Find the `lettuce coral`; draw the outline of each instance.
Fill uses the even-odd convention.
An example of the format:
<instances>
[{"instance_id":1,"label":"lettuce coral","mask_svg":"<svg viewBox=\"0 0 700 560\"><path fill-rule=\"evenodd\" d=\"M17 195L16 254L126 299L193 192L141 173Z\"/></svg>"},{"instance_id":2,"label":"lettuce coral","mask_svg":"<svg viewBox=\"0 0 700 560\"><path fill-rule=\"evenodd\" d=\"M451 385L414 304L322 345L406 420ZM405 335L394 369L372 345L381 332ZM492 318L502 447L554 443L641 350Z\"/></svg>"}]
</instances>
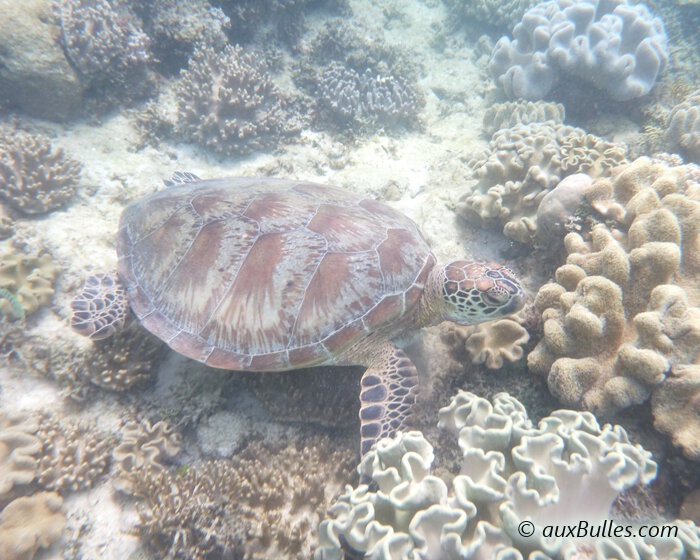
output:
<instances>
[{"instance_id":1,"label":"lettuce coral","mask_svg":"<svg viewBox=\"0 0 700 560\"><path fill-rule=\"evenodd\" d=\"M376 559L422 558L428 560L549 558L553 559L641 557L655 549L665 558L688 558L700 552L698 529L692 523L681 521L671 523L679 529L676 538L658 539L637 537L585 539L544 536L543 530L546 525L575 524L584 519L591 527L610 519L612 503L620 492L636 484L646 484L656 477L656 466L650 454L638 445L632 444L621 426L599 425L592 413L567 410L557 410L534 426L520 401L502 392L491 401L461 390L439 414L439 429L456 437L461 454L461 471L450 480L433 473L434 449L420 432L409 432L381 440L363 459L357 470L373 484L347 488L330 509L331 518L323 521L319 530L319 547L314 558L328 560L342 558L345 551ZM530 536L522 536L517 529L522 522L530 522L535 530Z\"/></svg>"}]
</instances>

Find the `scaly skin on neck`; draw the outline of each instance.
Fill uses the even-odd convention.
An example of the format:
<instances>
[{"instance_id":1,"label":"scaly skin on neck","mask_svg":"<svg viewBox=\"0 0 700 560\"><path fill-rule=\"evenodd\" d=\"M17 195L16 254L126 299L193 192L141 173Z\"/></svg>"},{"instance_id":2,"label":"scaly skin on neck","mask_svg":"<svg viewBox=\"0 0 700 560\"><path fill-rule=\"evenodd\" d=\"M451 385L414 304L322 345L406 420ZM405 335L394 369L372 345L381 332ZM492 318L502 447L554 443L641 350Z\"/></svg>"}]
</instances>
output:
<instances>
[{"instance_id":1,"label":"scaly skin on neck","mask_svg":"<svg viewBox=\"0 0 700 560\"><path fill-rule=\"evenodd\" d=\"M417 330L421 328L438 324L445 320L445 303L442 294L443 284L445 280L444 266L439 264L430 271L421 297L413 310L406 315L402 321L405 325L412 327L409 330Z\"/></svg>"}]
</instances>

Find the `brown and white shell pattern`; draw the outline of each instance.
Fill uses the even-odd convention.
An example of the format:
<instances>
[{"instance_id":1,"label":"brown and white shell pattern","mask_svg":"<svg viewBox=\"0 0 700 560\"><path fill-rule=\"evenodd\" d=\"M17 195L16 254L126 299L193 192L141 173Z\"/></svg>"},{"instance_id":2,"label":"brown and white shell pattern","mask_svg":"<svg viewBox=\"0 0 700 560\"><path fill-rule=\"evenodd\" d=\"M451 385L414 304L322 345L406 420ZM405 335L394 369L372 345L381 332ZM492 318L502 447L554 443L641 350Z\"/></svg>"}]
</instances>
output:
<instances>
[{"instance_id":1,"label":"brown and white shell pattern","mask_svg":"<svg viewBox=\"0 0 700 560\"><path fill-rule=\"evenodd\" d=\"M118 238L118 272L126 287L131 308L144 326L179 353L215 367L258 371L281 370L334 362L339 355L371 333L401 330L400 318L417 303L435 259L416 226L408 217L371 198L358 198L338 188L306 182L265 178L233 178L199 181L162 190L130 204L122 214Z\"/></svg>"}]
</instances>

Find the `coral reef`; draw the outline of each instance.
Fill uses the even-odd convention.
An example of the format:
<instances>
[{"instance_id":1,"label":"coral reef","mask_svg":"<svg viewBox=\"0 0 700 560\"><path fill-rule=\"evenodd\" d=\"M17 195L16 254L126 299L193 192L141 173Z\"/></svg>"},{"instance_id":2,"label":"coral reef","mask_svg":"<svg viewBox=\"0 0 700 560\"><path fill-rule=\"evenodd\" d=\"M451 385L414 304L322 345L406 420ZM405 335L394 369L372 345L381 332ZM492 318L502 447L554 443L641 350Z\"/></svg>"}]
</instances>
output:
<instances>
[{"instance_id":1,"label":"coral reef","mask_svg":"<svg viewBox=\"0 0 700 560\"><path fill-rule=\"evenodd\" d=\"M21 319L35 312L41 307L49 303L54 293L53 284L57 274L58 268L50 255L46 253L36 256L32 256L15 251L7 251L0 255L0 288L8 292L11 296L0 297L0 316L10 319ZM17 305L21 306L22 313L18 314L16 309Z\"/></svg>"},{"instance_id":2,"label":"coral reef","mask_svg":"<svg viewBox=\"0 0 700 560\"><path fill-rule=\"evenodd\" d=\"M318 2L318 0L274 0L267 2L260 2L256 0L224 0L220 5L231 22L231 35L238 42L247 42L253 39L262 37L266 40L282 41L293 47L303 33L305 26L305 18L304 13L308 7ZM334 4L343 3L335 0L331 2L323 2L332 8Z\"/></svg>"},{"instance_id":3,"label":"coral reef","mask_svg":"<svg viewBox=\"0 0 700 560\"><path fill-rule=\"evenodd\" d=\"M32 215L46 213L64 205L73 194L80 176L81 164L66 155L63 149L54 147L49 138L41 134L31 134L18 130L1 130L0 135L0 182L3 187L0 191L0 200L25 214Z\"/></svg>"},{"instance_id":4,"label":"coral reef","mask_svg":"<svg viewBox=\"0 0 700 560\"><path fill-rule=\"evenodd\" d=\"M358 472L373 482L373 488L363 483L354 488L349 485L330 510L332 518L321 523L316 559L342 559L344 547L370 558L421 558L432 559L465 558L572 558L587 555L603 558L634 557L653 546L661 558L685 558L700 551L697 528L690 522L675 521L679 536L666 539L633 537L624 539L602 538L590 541L566 537L548 538L541 533L547 524L575 524L584 519L589 527L610 519L612 504L620 492L637 484L648 484L656 475L656 464L642 447L631 443L623 427L610 425L600 426L591 413L559 409L534 426L521 403L504 392L494 396L493 402L461 390L439 414L439 429L456 437L461 454L459 475L443 478L431 472L435 450L419 431L381 440L363 459ZM528 520L535 531L528 538L517 532L520 522Z\"/></svg>"},{"instance_id":5,"label":"coral reef","mask_svg":"<svg viewBox=\"0 0 700 560\"><path fill-rule=\"evenodd\" d=\"M318 76L315 94L321 114L327 119L340 126L355 122L389 127L401 124L405 126L416 126L418 110L425 104L422 95L404 78L400 76L378 74L368 68L361 74L337 62L333 62L322 70Z\"/></svg>"},{"instance_id":6,"label":"coral reef","mask_svg":"<svg viewBox=\"0 0 700 560\"><path fill-rule=\"evenodd\" d=\"M274 144L285 130L285 114L282 97L268 74L264 61L255 54L243 51L241 47L228 45L219 51L209 46L199 46L190 59L188 68L182 71L175 88L177 99L177 132L185 138L215 151L229 155L246 153Z\"/></svg>"},{"instance_id":7,"label":"coral reef","mask_svg":"<svg viewBox=\"0 0 700 560\"><path fill-rule=\"evenodd\" d=\"M19 414L11 416L0 415L0 502L4 501L11 493L15 487L31 483L35 479L38 466L38 456L42 447L42 442L35 434L38 429L39 423L38 418Z\"/></svg>"},{"instance_id":8,"label":"coral reef","mask_svg":"<svg viewBox=\"0 0 700 560\"><path fill-rule=\"evenodd\" d=\"M57 493L43 492L31 496L17 498L6 506L0 514L0 557L4 560L31 560L40 548L47 548L60 539L66 523L65 515L62 510L63 501Z\"/></svg>"},{"instance_id":9,"label":"coral reef","mask_svg":"<svg viewBox=\"0 0 700 560\"><path fill-rule=\"evenodd\" d=\"M485 112L483 118L483 124L485 132L490 135L501 129L508 128L521 124L526 125L532 123L551 121L555 124L563 124L565 119L565 107L559 103L539 101L534 102L528 101L518 101L492 104Z\"/></svg>"},{"instance_id":10,"label":"coral reef","mask_svg":"<svg viewBox=\"0 0 700 560\"><path fill-rule=\"evenodd\" d=\"M18 488L25 489L34 482L43 488L63 494L90 488L107 469L111 452L111 442L105 435L90 428L71 424L48 414L17 413L13 415L0 415L0 504L13 495Z\"/></svg>"},{"instance_id":11,"label":"coral reef","mask_svg":"<svg viewBox=\"0 0 700 560\"><path fill-rule=\"evenodd\" d=\"M0 7L0 48L3 62L0 66L0 98L34 117L60 121L69 119L79 111L82 98L82 86L78 77L55 38L58 32L52 18L52 0L27 0L20 3L10 0L0 0Z\"/></svg>"},{"instance_id":12,"label":"coral reef","mask_svg":"<svg viewBox=\"0 0 700 560\"><path fill-rule=\"evenodd\" d=\"M76 401L83 401L89 393L91 386L97 386L103 389L119 392L125 392L138 385L150 381L157 363L166 347L159 339L141 329L138 323L134 322L126 328L103 340L95 341L87 352L84 348L64 347L55 348L52 353L51 372L58 382L67 387L69 396Z\"/></svg>"},{"instance_id":13,"label":"coral reef","mask_svg":"<svg viewBox=\"0 0 700 560\"><path fill-rule=\"evenodd\" d=\"M121 442L112 452L117 472L113 482L116 489L129 494L137 493L145 469L155 472L164 471L166 467L164 462L174 457L180 452L182 439L181 435L173 430L163 421L152 424L146 418L140 422L130 421L121 430Z\"/></svg>"},{"instance_id":14,"label":"coral reef","mask_svg":"<svg viewBox=\"0 0 700 560\"><path fill-rule=\"evenodd\" d=\"M63 494L92 487L95 483L107 470L111 453L111 441L106 435L84 427L60 422L55 417L44 415L41 420L37 434L42 443L37 470L37 482L43 487Z\"/></svg>"},{"instance_id":15,"label":"coral reef","mask_svg":"<svg viewBox=\"0 0 700 560\"><path fill-rule=\"evenodd\" d=\"M688 365L675 368L655 391L652 396L652 407L654 418L654 427L658 430L671 436L674 444L682 448L689 458L700 461L700 365Z\"/></svg>"},{"instance_id":16,"label":"coral reef","mask_svg":"<svg viewBox=\"0 0 700 560\"><path fill-rule=\"evenodd\" d=\"M189 0L185 2L173 2L169 0L156 0L140 5L135 5L134 10L141 9L145 12L142 17L149 35L152 39L151 48L158 67L168 73L175 73L185 66L196 45L202 43L222 48L227 42L226 32L231 26L230 20L219 7L213 7L205 0Z\"/></svg>"},{"instance_id":17,"label":"coral reef","mask_svg":"<svg viewBox=\"0 0 700 560\"><path fill-rule=\"evenodd\" d=\"M524 355L524 346L530 339L529 333L522 325L524 318L520 313L509 317L477 325L467 326L451 324L443 335L450 346L466 349L473 364L485 364L488 369L499 369L507 362L519 361Z\"/></svg>"},{"instance_id":18,"label":"coral reef","mask_svg":"<svg viewBox=\"0 0 700 560\"><path fill-rule=\"evenodd\" d=\"M360 395L360 380L364 368L347 368L341 371L336 367L316 367L297 371L266 374L244 374L244 384L255 396L270 415L277 421L309 423L329 427L337 427L352 430L355 434L359 429L359 399L349 399L348 395Z\"/></svg>"},{"instance_id":19,"label":"coral reef","mask_svg":"<svg viewBox=\"0 0 700 560\"><path fill-rule=\"evenodd\" d=\"M700 163L700 89L690 95L687 99L673 108L667 120L665 139L670 150L679 152L696 163Z\"/></svg>"},{"instance_id":20,"label":"coral reef","mask_svg":"<svg viewBox=\"0 0 700 560\"><path fill-rule=\"evenodd\" d=\"M683 366L696 363L700 346L700 302L696 279L700 264L700 200L692 166L671 167L645 157L613 170L613 178L594 181L585 194L589 204L608 222L595 224L589 232L569 233L564 240L568 255L566 263L557 269L554 282L541 287L534 301L544 321L544 337L527 358L531 372L547 376L549 388L555 396L568 405L579 405L601 413L610 413L646 400L652 391L659 391L653 409L655 416L677 414L681 408L693 407L692 399L684 402L673 387L679 383L688 389L693 383L674 381L664 390L665 382L682 377ZM697 452L682 433L683 427L660 418L658 422L664 431L671 431L690 456ZM661 404L667 398L675 401Z\"/></svg>"},{"instance_id":21,"label":"coral reef","mask_svg":"<svg viewBox=\"0 0 700 560\"><path fill-rule=\"evenodd\" d=\"M593 179L585 173L578 173L568 176L558 183L556 187L547 193L542 199L537 209L536 218L538 240L541 246L558 246L567 232L575 226L576 212L584 202L586 190L591 186Z\"/></svg>"},{"instance_id":22,"label":"coral reef","mask_svg":"<svg viewBox=\"0 0 700 560\"><path fill-rule=\"evenodd\" d=\"M151 57L150 48L150 40L141 28L140 24L124 3L115 7L106 0L57 0L55 5L60 25L60 41L69 60L80 76L84 86L96 93L111 95L115 88L133 97L140 97L140 90L148 85L147 72L147 65Z\"/></svg>"},{"instance_id":23,"label":"coral reef","mask_svg":"<svg viewBox=\"0 0 700 560\"><path fill-rule=\"evenodd\" d=\"M170 558L200 559L233 557L242 559L287 558L310 558L316 536L316 528L330 502L340 490L354 464L354 453L342 448L325 437L313 436L303 440L274 445L262 442L252 443L229 461L210 461L181 470L177 474L168 470L147 469L137 482L137 494L144 498L139 507L141 534L160 551Z\"/></svg>"},{"instance_id":24,"label":"coral reef","mask_svg":"<svg viewBox=\"0 0 700 560\"><path fill-rule=\"evenodd\" d=\"M565 74L574 75L605 91L615 100L629 100L649 93L666 65L668 57L667 39L662 20L652 16L644 4L632 5L625 0L548 0L527 11L513 30L513 40L503 36L496 44L489 63L489 70L497 83L503 87L507 96L512 98L543 99Z\"/></svg>"},{"instance_id":25,"label":"coral reef","mask_svg":"<svg viewBox=\"0 0 700 560\"><path fill-rule=\"evenodd\" d=\"M468 24L476 22L499 28L509 29L521 19L526 10L537 4L537 0L446 0L446 5L461 19Z\"/></svg>"},{"instance_id":26,"label":"coral reef","mask_svg":"<svg viewBox=\"0 0 700 560\"><path fill-rule=\"evenodd\" d=\"M497 131L489 144L489 150L482 159L471 162L478 183L462 197L459 211L467 219L475 219L487 222L501 222L505 235L521 243L532 244L537 234L536 214L539 206L546 194L557 185L564 176L576 173L585 173L594 177L605 173L615 166L626 161L623 148L587 133L581 129L550 122L517 125Z\"/></svg>"}]
</instances>

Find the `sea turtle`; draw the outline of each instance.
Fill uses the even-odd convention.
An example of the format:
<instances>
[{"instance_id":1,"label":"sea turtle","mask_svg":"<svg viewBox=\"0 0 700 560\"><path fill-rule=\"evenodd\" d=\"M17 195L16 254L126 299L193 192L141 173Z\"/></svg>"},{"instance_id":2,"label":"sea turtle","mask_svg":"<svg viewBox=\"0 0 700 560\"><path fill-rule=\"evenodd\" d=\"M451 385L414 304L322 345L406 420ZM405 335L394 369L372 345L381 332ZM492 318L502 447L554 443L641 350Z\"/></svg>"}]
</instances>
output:
<instances>
[{"instance_id":1,"label":"sea turtle","mask_svg":"<svg viewBox=\"0 0 700 560\"><path fill-rule=\"evenodd\" d=\"M357 196L339 188L303 181L249 177L203 180L189 173L176 173L165 188L128 205L122 213L117 241L118 274L91 276L73 303L73 329L94 339L108 337L123 324L128 305L143 326L180 354L218 368L253 371L282 371L320 365L364 365L368 368L361 379L361 450L364 455L376 440L406 427L417 392L417 368L399 347L418 328L448 320L467 325L491 320L519 310L524 300L523 290L509 269L493 263L459 260L440 266L414 222L396 210L369 197Z\"/></svg>"}]
</instances>

